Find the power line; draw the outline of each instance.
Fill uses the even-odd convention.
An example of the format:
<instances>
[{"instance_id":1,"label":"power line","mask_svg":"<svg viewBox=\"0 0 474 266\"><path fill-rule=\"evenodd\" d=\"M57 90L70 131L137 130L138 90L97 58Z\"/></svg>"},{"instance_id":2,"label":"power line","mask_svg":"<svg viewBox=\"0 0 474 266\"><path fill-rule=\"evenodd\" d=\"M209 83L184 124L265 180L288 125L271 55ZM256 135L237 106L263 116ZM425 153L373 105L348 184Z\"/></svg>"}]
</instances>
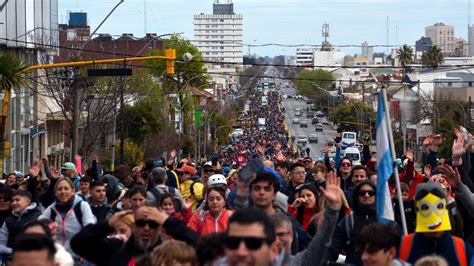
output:
<instances>
[{"instance_id":1,"label":"power line","mask_svg":"<svg viewBox=\"0 0 474 266\"><path fill-rule=\"evenodd\" d=\"M198 62L208 64L216 64L220 65L224 64L229 65L239 65L244 66L248 65L253 66L270 66L275 67L298 68L306 68L310 67L319 68L334 68L357 69L365 68L370 69L403 69L407 67L385 66L354 66L332 65L316 65L304 66L294 65L272 64L246 64L242 63L230 62L210 61L202 60L193 60L194 62ZM0 38L0 40L14 41L27 44L42 46L46 47L62 49L95 53L106 54L115 56L132 57L136 57L136 55L129 54L95 50L85 49L56 45L52 45L34 42L26 41L22 41L5 38ZM466 64L452 64L454 65L445 66L441 65L437 67L440 69L451 68L459 67L474 67L474 65ZM409 68L424 68L424 66L420 65L410 65ZM177 59L175 61L180 63L184 63L186 62Z\"/></svg>"}]
</instances>

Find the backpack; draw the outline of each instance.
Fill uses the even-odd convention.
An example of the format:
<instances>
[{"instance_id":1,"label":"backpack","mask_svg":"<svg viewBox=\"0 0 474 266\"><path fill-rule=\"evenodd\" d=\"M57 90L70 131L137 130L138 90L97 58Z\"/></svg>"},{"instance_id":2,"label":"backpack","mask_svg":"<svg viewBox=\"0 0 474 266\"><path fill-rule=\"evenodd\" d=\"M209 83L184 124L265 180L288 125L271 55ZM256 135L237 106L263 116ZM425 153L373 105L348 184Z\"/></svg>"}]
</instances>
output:
<instances>
[{"instance_id":1,"label":"backpack","mask_svg":"<svg viewBox=\"0 0 474 266\"><path fill-rule=\"evenodd\" d=\"M201 183L200 181L194 180L193 181L190 186L190 192L192 196L192 198L193 196L195 200L196 198L197 204L196 206L200 206L203 201L204 201L204 196L201 200L197 200L196 196L195 198L194 185L197 183Z\"/></svg>"},{"instance_id":2,"label":"backpack","mask_svg":"<svg viewBox=\"0 0 474 266\"><path fill-rule=\"evenodd\" d=\"M74 213L77 219L81 226L82 227L83 227L82 214L81 205L82 201L78 203L73 207L73 209ZM58 211L53 207L51 210L50 219L53 221L55 221L55 219L58 213Z\"/></svg>"},{"instance_id":3,"label":"backpack","mask_svg":"<svg viewBox=\"0 0 474 266\"><path fill-rule=\"evenodd\" d=\"M156 202L156 207L159 207L159 204L164 196L166 195L170 195L173 199L175 202L177 207L177 211L182 212L183 207L181 203L175 196L176 195L175 190L173 187L168 187L168 191L167 192L163 192L163 191L155 187L150 190L150 192L154 195Z\"/></svg>"}]
</instances>

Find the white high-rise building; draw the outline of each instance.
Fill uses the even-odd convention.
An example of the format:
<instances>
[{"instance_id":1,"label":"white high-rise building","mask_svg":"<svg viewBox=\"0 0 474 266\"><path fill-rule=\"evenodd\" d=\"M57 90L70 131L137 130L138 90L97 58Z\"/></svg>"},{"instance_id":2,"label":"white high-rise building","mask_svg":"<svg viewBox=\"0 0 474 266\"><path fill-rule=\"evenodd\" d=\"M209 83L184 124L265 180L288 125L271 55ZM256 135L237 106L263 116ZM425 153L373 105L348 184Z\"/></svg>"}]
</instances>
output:
<instances>
[{"instance_id":1,"label":"white high-rise building","mask_svg":"<svg viewBox=\"0 0 474 266\"><path fill-rule=\"evenodd\" d=\"M468 56L474 56L474 25L469 25L468 28Z\"/></svg>"},{"instance_id":2,"label":"white high-rise building","mask_svg":"<svg viewBox=\"0 0 474 266\"><path fill-rule=\"evenodd\" d=\"M201 53L204 61L220 62L225 63L243 63L243 16L240 14L235 14L233 8L233 3L229 0L224 4L216 0L213 6L213 14L210 15L202 13L198 15L194 15L194 34L195 44Z\"/></svg>"},{"instance_id":3,"label":"white high-rise building","mask_svg":"<svg viewBox=\"0 0 474 266\"><path fill-rule=\"evenodd\" d=\"M314 63L314 52L319 51L319 49L311 48L300 48L296 50L296 65L301 66L312 66Z\"/></svg>"},{"instance_id":4,"label":"white high-rise building","mask_svg":"<svg viewBox=\"0 0 474 266\"><path fill-rule=\"evenodd\" d=\"M442 51L445 56L453 56L454 52L456 40L454 34L454 26L446 25L443 23L436 23L432 26L425 27L425 36L431 38L433 45L440 47Z\"/></svg>"}]
</instances>

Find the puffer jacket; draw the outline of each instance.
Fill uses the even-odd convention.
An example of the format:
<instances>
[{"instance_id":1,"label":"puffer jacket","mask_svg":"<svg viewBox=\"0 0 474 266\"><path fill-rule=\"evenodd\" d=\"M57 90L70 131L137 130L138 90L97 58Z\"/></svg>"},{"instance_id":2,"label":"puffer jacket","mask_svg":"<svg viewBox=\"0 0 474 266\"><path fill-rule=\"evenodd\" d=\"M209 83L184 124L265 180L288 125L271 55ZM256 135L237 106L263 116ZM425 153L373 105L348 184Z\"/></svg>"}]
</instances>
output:
<instances>
[{"instance_id":1,"label":"puffer jacket","mask_svg":"<svg viewBox=\"0 0 474 266\"><path fill-rule=\"evenodd\" d=\"M14 213L6 219L2 227L0 234L0 253L5 254L11 254L14 247L15 240L19 233L22 228L27 224L31 222L36 220L41 214L41 213L36 203L32 203L24 209L21 213Z\"/></svg>"},{"instance_id":2,"label":"puffer jacket","mask_svg":"<svg viewBox=\"0 0 474 266\"><path fill-rule=\"evenodd\" d=\"M75 196L69 209L66 213L61 213L58 209L57 202L55 202L48 207L38 219L42 219L45 218L50 219L54 216L54 220L58 225L57 238L57 242L64 246L68 252L72 252L71 248L69 243L73 236L83 229L82 228L89 224L96 224L96 219L88 203L82 200L82 198L78 196ZM80 208L82 215L82 222L78 222L74 208L74 207L80 203ZM52 212L56 212L55 216Z\"/></svg>"},{"instance_id":3,"label":"puffer jacket","mask_svg":"<svg viewBox=\"0 0 474 266\"><path fill-rule=\"evenodd\" d=\"M209 234L214 233L224 232L228 229L229 219L233 212L226 209L224 209L218 217L214 217L209 211L202 211L195 213L191 218L188 223L188 227L194 231L200 236Z\"/></svg>"}]
</instances>

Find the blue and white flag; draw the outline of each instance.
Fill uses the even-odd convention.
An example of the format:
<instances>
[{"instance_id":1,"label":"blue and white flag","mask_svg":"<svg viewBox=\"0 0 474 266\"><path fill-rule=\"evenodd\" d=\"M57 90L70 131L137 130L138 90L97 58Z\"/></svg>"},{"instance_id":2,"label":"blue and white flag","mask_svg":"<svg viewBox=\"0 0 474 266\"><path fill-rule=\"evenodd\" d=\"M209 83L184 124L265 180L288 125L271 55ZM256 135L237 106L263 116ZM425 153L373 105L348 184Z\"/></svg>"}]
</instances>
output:
<instances>
[{"instance_id":1,"label":"blue and white flag","mask_svg":"<svg viewBox=\"0 0 474 266\"><path fill-rule=\"evenodd\" d=\"M384 105L383 92L378 93L378 105L376 121L376 141L377 163L377 179L376 202L376 211L379 222L385 222L389 220L394 221L394 213L389 190L388 181L394 171L393 166L393 162L391 150L390 151L389 135L386 117L386 110Z\"/></svg>"}]
</instances>

